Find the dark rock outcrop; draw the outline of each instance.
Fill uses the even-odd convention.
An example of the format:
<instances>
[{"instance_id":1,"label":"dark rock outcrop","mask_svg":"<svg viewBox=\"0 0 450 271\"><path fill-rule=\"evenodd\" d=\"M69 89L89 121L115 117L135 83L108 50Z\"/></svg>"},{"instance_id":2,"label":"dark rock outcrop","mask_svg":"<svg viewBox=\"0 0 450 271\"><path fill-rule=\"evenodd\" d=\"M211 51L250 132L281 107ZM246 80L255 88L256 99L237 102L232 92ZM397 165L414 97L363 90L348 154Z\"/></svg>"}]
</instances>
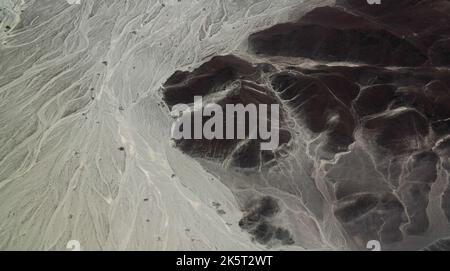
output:
<instances>
[{"instance_id":1,"label":"dark rock outcrop","mask_svg":"<svg viewBox=\"0 0 450 271\"><path fill-rule=\"evenodd\" d=\"M442 0L430 1L411 0L383 1L382 5L367 5L365 1L353 0L337 0L337 6L316 8L295 22L279 24L249 36L249 51L261 59L256 63L233 56L216 57L192 72L177 72L164 84L164 99L170 107L178 103L192 103L195 95L207 97L223 107L227 104L280 104L280 149L272 152L260 150L260 140L178 140L177 147L194 157L202 157L221 164L225 162L233 169L248 169L247 173L262 179L267 172L281 174L275 189L294 196L305 205L313 203L310 197L319 190L297 191L309 180L298 176L315 176L314 188L323 180L332 203L332 212L357 248L364 248L368 240L380 240L385 244L398 243L409 235L422 236L429 230L430 220L428 213L432 188L439 178L439 169L450 173L450 71L448 66L450 62L450 2ZM295 229L279 227L272 223L281 212L281 204L270 195L243 207L246 216L238 224L262 244L270 244L277 240L284 244L295 243ZM450 178L441 199L441 209L450 222ZM325 163L322 180L309 163L318 165L318 161ZM267 188L269 181L264 184L257 182L248 186ZM447 246L441 241L429 248ZM287 64L286 58L295 58L294 64ZM317 211L315 215L320 218L323 212ZM316 62L307 61L303 66L304 57ZM243 176L241 181L254 180Z\"/></svg>"}]
</instances>

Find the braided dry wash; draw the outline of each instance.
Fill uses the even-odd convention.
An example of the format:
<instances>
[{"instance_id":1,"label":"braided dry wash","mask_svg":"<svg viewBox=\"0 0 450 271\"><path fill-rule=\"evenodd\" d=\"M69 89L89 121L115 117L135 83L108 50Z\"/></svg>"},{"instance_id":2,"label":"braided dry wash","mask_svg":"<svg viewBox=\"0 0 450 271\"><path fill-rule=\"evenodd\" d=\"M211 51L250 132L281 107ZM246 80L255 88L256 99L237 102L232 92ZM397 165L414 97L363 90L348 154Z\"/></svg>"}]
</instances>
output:
<instances>
[{"instance_id":1,"label":"braided dry wash","mask_svg":"<svg viewBox=\"0 0 450 271\"><path fill-rule=\"evenodd\" d=\"M206 0L202 1L96 0L67 1L63 0L7 0L0 3L0 249L20 249L64 250L71 239L84 250L141 250L364 249L369 240L380 240L383 249L421 249L434 242L428 249L446 249L448 245L450 209L449 173L450 169L450 6L448 1L400 0L373 6L358 0L319 1L279 0ZM179 103L194 107L195 95L226 109L227 104L277 105L279 109L279 143L275 149L261 148L262 139L171 139L172 108Z\"/></svg>"}]
</instances>

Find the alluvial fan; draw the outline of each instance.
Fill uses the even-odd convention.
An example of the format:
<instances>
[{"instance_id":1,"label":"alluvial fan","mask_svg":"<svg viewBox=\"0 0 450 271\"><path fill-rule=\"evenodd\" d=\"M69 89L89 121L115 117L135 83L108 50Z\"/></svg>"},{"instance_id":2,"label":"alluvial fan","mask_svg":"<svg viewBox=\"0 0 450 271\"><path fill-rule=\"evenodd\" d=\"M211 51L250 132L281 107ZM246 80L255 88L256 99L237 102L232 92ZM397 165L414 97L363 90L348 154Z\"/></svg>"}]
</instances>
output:
<instances>
[{"instance_id":1,"label":"alluvial fan","mask_svg":"<svg viewBox=\"0 0 450 271\"><path fill-rule=\"evenodd\" d=\"M386 250L446 249L450 232L450 57L450 3L444 0L430 1L405 0L379 6L368 6L355 0L195 0L79 0L2 0L0 6L0 250L65 250L69 240L77 240L83 250L354 250L365 249L368 241L378 240ZM273 150L261 149L262 140L171 139L172 118L170 113L176 104L183 103L193 107L195 95L224 107L228 104L280 105L279 146Z\"/></svg>"}]
</instances>

